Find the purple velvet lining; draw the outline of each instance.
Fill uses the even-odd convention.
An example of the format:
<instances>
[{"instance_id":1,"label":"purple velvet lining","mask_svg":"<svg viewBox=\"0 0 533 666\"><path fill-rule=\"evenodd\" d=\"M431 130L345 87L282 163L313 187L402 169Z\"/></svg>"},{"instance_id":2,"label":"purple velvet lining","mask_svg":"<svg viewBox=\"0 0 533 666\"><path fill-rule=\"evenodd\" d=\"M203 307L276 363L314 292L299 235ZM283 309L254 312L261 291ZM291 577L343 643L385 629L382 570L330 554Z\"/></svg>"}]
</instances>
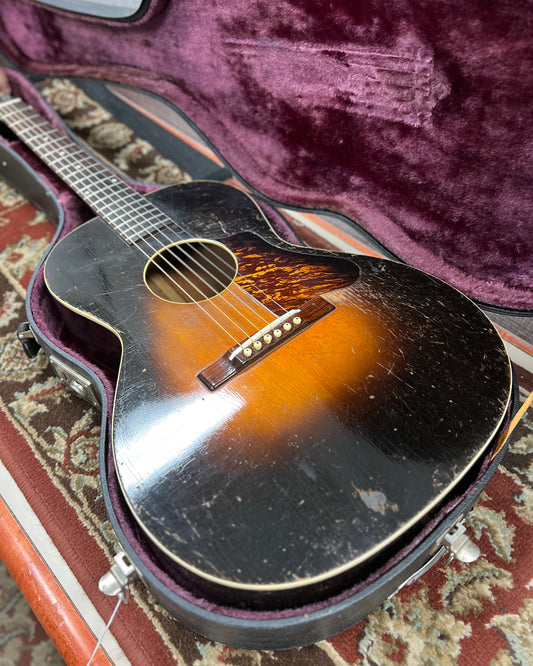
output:
<instances>
[{"instance_id":1,"label":"purple velvet lining","mask_svg":"<svg viewBox=\"0 0 533 666\"><path fill-rule=\"evenodd\" d=\"M236 0L230 4L205 0L155 1L138 23L113 23L52 11L22 0L0 2L0 39L5 53L23 68L51 75L71 74L110 79L146 88L174 102L194 121L242 177L260 191L277 200L308 207L336 209L353 218L400 258L444 279L481 302L521 309L533 309L533 266L531 137L530 122L533 93L533 60L530 31L533 9L531 3L473 3L456 0L384 0L319 3L278 0L274 4Z\"/></svg>"},{"instance_id":2,"label":"purple velvet lining","mask_svg":"<svg viewBox=\"0 0 533 666\"><path fill-rule=\"evenodd\" d=\"M286 618L313 612L342 601L356 594L397 564L423 540L464 497L459 496L450 501L429 524L425 526L412 542L393 556L384 566L374 572L370 577L336 596L314 604L279 611L265 612L240 610L235 608L220 606L200 596L196 596L179 584L179 569L174 573L149 557L135 531L135 522L123 509L118 486L114 472L113 457L107 446L108 485L114 508L126 538L148 570L174 594L205 610L236 618L253 620ZM79 325L79 317L63 309L58 314L58 306L48 294L41 271L35 275L30 296L30 307L41 334L60 347L68 349L70 355L95 372L101 378L107 398L109 423L115 386L113 370L104 370L97 364L87 359L85 349L71 335ZM20 153L40 174L43 181L55 192L64 213L64 223L61 229L61 235L65 234L91 215L87 208L57 179L19 143L15 142L12 147ZM62 127L56 116L49 111L41 98L23 77L13 72L9 72L14 93L21 96L31 103L57 127ZM269 216L280 234L291 240L290 230L270 211ZM490 461L488 455L478 475L478 479ZM146 191L152 188L135 183L138 191ZM83 332L76 337L82 342ZM474 483L466 494L473 492ZM98 345L96 338L93 342Z\"/></svg>"}]
</instances>

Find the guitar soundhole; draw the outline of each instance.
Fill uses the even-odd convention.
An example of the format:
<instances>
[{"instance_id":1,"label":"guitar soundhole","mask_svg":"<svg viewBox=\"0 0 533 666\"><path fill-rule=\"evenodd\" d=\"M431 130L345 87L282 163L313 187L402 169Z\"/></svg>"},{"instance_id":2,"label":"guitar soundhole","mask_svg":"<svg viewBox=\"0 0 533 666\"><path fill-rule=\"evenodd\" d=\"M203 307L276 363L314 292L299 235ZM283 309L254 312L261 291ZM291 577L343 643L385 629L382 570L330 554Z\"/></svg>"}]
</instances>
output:
<instances>
[{"instance_id":1,"label":"guitar soundhole","mask_svg":"<svg viewBox=\"0 0 533 666\"><path fill-rule=\"evenodd\" d=\"M198 303L209 299L221 293L231 284L237 273L237 261L235 255L225 246L217 242L198 239L183 242L168 246L153 256L145 267L145 281L149 289L158 297L164 300L177 303Z\"/></svg>"}]
</instances>

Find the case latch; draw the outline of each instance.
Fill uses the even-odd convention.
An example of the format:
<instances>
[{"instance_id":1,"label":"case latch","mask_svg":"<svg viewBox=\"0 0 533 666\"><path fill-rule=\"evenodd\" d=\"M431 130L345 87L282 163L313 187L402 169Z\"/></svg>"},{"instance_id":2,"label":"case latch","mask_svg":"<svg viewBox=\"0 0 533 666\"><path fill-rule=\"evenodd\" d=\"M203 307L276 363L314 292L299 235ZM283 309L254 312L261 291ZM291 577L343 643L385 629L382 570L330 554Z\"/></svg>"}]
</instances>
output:
<instances>
[{"instance_id":1,"label":"case latch","mask_svg":"<svg viewBox=\"0 0 533 666\"><path fill-rule=\"evenodd\" d=\"M447 563L451 562L454 558L463 563L469 563L473 562L479 558L481 552L479 547L466 535L466 528L462 521L455 525L442 539L442 543L449 553Z\"/></svg>"},{"instance_id":2,"label":"case latch","mask_svg":"<svg viewBox=\"0 0 533 666\"><path fill-rule=\"evenodd\" d=\"M100 401L98 395L90 381L80 373L76 371L64 362L52 354L49 357L49 362L54 372L60 380L65 385L80 397L86 400L99 410L101 407Z\"/></svg>"},{"instance_id":3,"label":"case latch","mask_svg":"<svg viewBox=\"0 0 533 666\"><path fill-rule=\"evenodd\" d=\"M129 598L129 584L137 574L136 570L125 553L121 550L114 558L114 562L109 571L100 578L99 583L99 587L100 591L108 596L119 596L123 601L127 602Z\"/></svg>"},{"instance_id":4,"label":"case latch","mask_svg":"<svg viewBox=\"0 0 533 666\"><path fill-rule=\"evenodd\" d=\"M41 347L34 334L30 326L29 322L22 322L17 329L17 337L22 346L27 357L31 359L35 358Z\"/></svg>"},{"instance_id":5,"label":"case latch","mask_svg":"<svg viewBox=\"0 0 533 666\"><path fill-rule=\"evenodd\" d=\"M478 546L472 542L470 538L466 535L466 529L464 525L464 517L458 522L437 542L437 550L425 563L405 580L401 584L393 593L389 595L389 599L396 594L404 587L412 584L437 563L444 555L448 554L445 564L447 565L454 559L464 563L469 563L477 560L481 552Z\"/></svg>"}]
</instances>

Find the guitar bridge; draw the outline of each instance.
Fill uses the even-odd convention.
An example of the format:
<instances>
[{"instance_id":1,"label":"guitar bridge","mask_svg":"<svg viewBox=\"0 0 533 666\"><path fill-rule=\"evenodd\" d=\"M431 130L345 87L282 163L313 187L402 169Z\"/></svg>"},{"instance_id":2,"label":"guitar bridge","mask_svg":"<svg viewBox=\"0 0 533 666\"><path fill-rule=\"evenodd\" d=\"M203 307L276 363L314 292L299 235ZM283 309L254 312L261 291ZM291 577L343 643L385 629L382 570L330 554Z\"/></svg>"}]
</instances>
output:
<instances>
[{"instance_id":1,"label":"guitar bridge","mask_svg":"<svg viewBox=\"0 0 533 666\"><path fill-rule=\"evenodd\" d=\"M252 336L229 350L219 359L200 372L198 376L212 391L249 365L259 360L276 349L276 348L304 330L317 320L334 310L334 306L321 297L317 297L304 304L301 309L291 310L257 332Z\"/></svg>"}]
</instances>

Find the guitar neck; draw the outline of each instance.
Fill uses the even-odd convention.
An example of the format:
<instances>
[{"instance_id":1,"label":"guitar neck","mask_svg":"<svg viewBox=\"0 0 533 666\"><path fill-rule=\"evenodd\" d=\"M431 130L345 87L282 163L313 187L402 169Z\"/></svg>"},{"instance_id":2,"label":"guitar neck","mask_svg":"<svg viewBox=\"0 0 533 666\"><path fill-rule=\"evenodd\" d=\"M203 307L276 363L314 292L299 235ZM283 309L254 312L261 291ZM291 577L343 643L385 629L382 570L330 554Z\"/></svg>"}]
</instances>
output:
<instances>
[{"instance_id":1,"label":"guitar neck","mask_svg":"<svg viewBox=\"0 0 533 666\"><path fill-rule=\"evenodd\" d=\"M161 211L117 176L115 172L101 163L69 137L56 129L46 120L20 99L0 93L0 119L82 199L128 244L132 244L162 228L169 226L171 220Z\"/></svg>"}]
</instances>

